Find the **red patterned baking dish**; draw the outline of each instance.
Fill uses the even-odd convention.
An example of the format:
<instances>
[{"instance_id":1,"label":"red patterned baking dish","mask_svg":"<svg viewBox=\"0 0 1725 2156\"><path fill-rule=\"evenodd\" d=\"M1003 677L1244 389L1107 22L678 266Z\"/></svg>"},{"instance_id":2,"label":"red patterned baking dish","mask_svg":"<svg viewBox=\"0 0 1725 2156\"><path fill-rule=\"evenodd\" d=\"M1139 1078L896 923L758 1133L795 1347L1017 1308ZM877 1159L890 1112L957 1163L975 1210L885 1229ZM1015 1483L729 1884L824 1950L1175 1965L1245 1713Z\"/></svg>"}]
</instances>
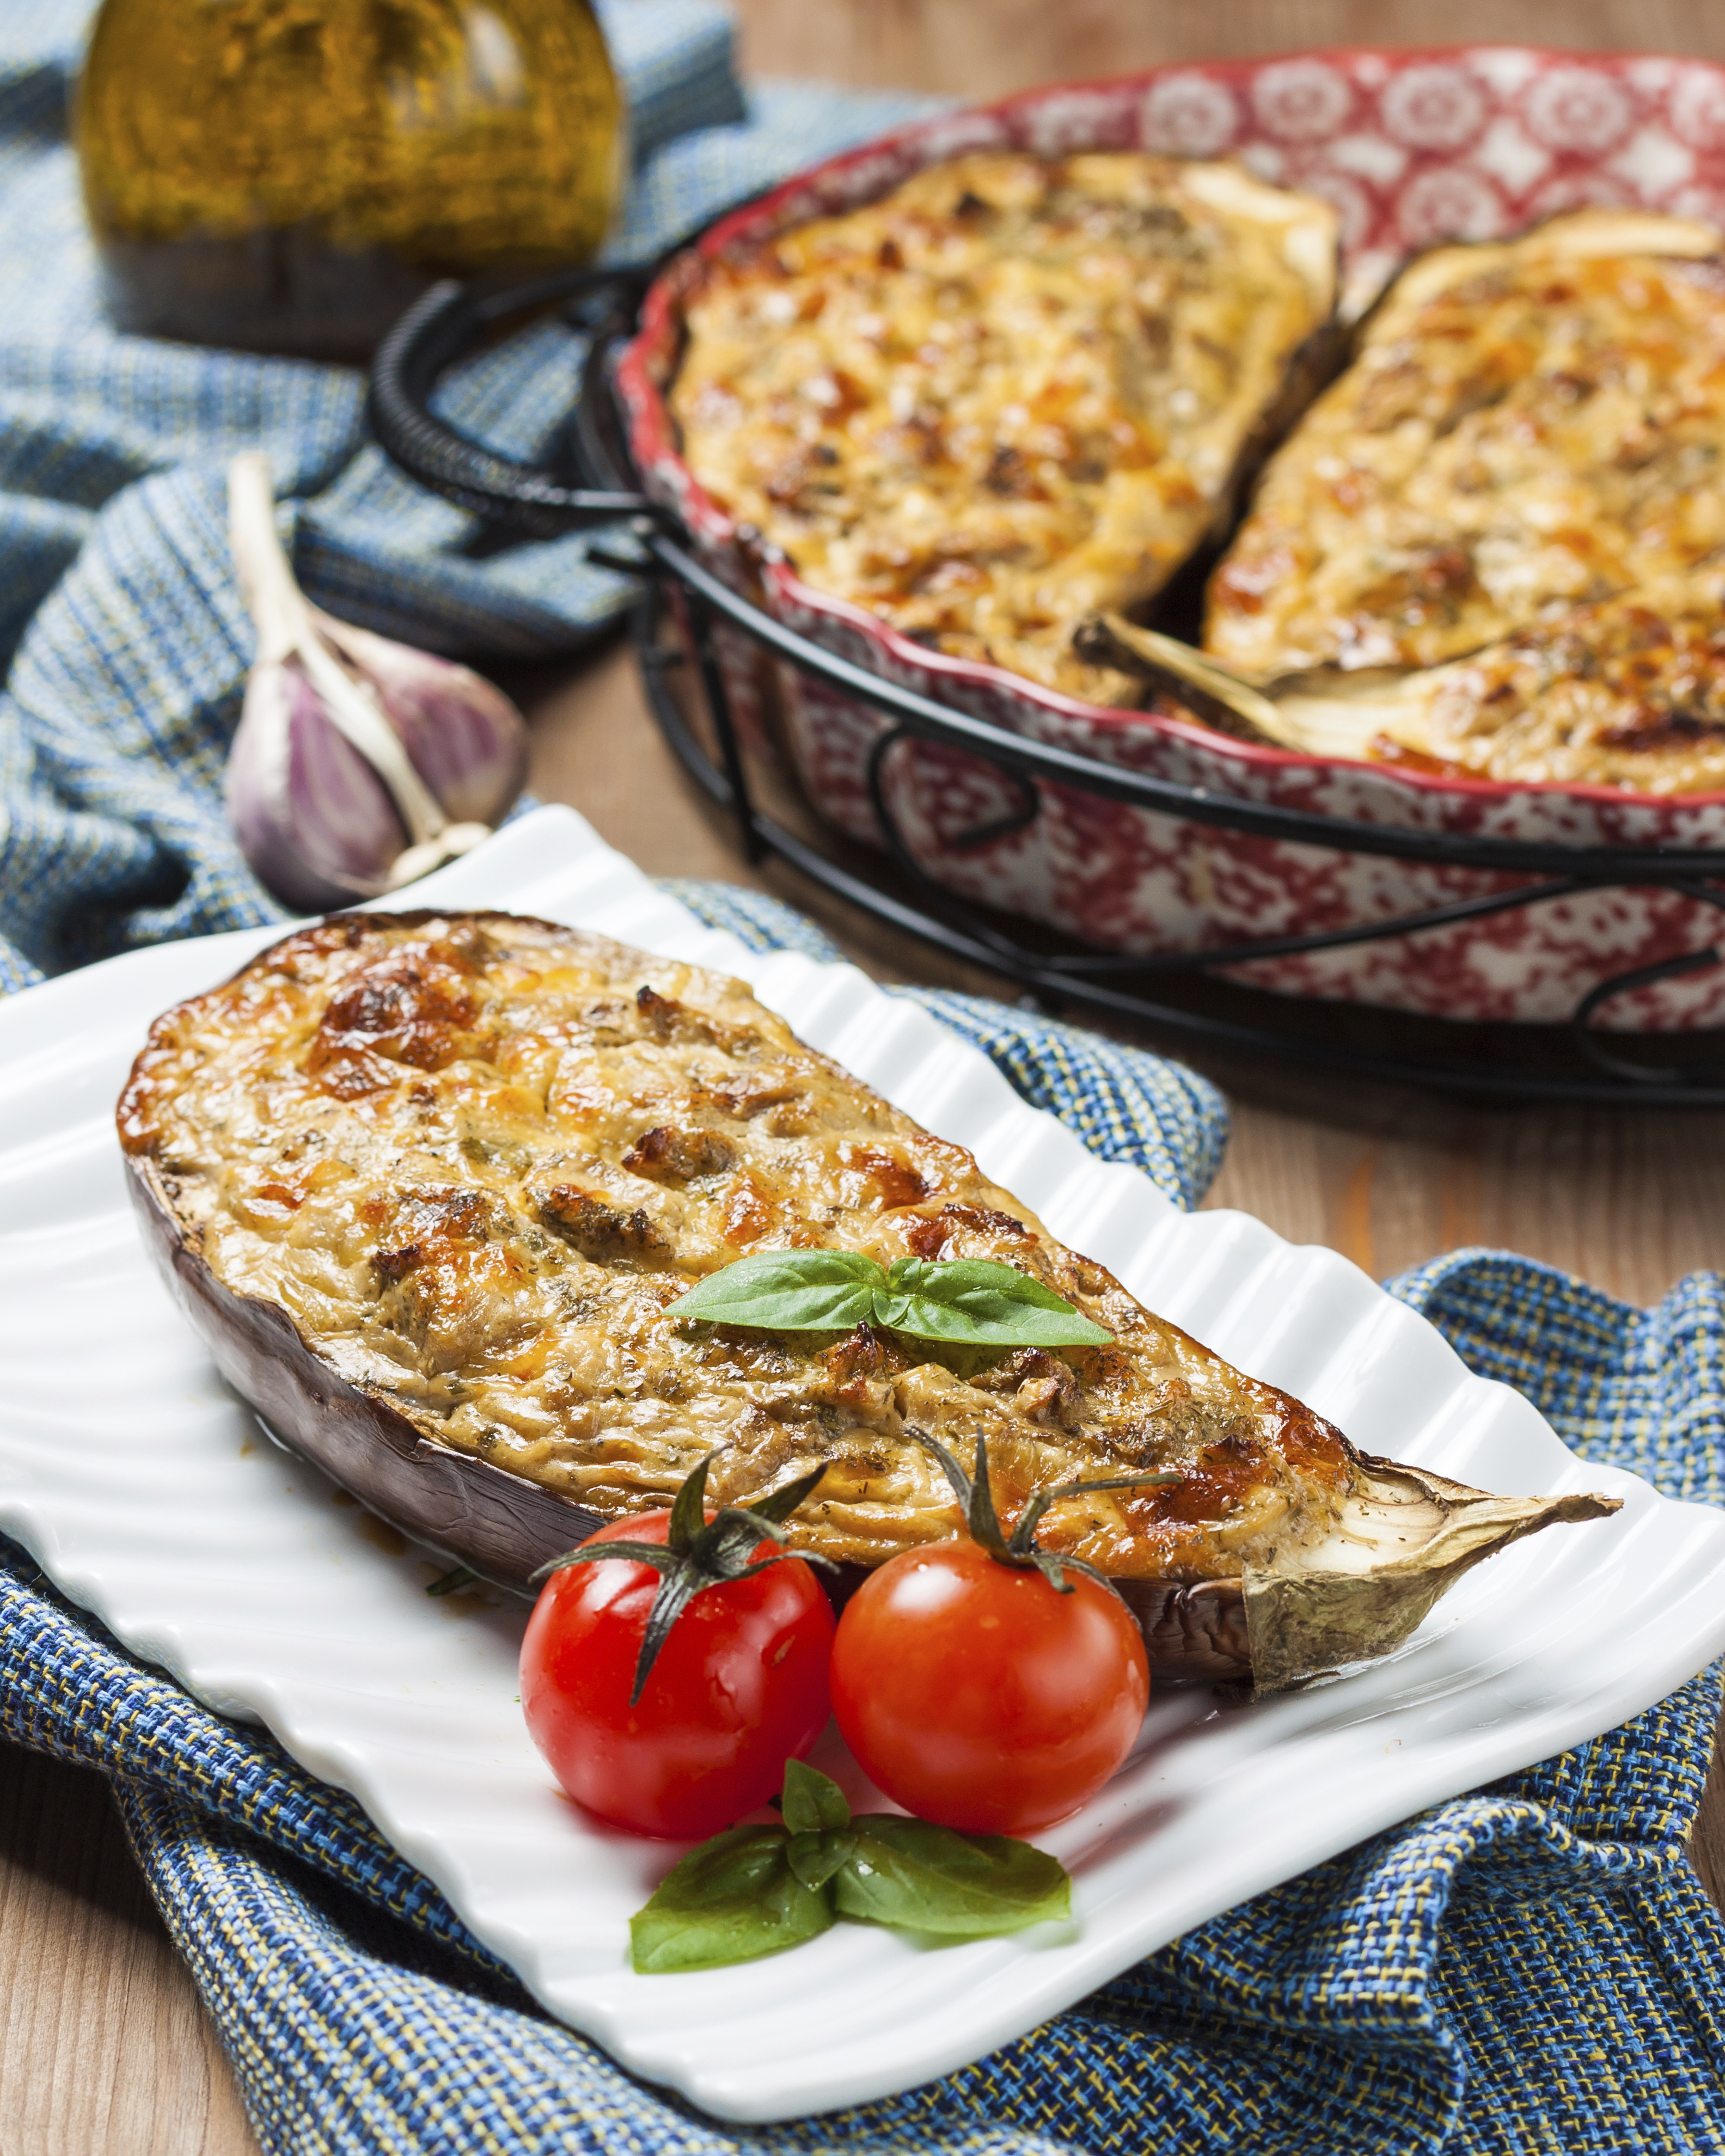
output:
<instances>
[{"instance_id":1,"label":"red patterned baking dish","mask_svg":"<svg viewBox=\"0 0 1725 2156\"><path fill-rule=\"evenodd\" d=\"M924 167L971 150L1016 148L1041 154L1131 148L1209 158L1237 155L1263 177L1319 193L1340 211L1345 280L1355 292L1373 291L1405 256L1441 240L1502 237L1558 212L1591 203L1640 207L1725 222L1725 68L1697 60L1480 47L1420 52L1357 49L1163 69L1101 83L1034 90L987 107L944 113L828 162L717 223L655 280L617 373L633 457L648 491L677 512L706 562L788 628L889 679L1000 726L1122 767L1286 808L1404 828L1575 845L1725 846L1725 794L1661 798L1601 787L1499 783L1304 756L1230 737L1171 714L1093 706L996 668L932 652L859 608L801 583L783 561L753 553L683 462L664 395L680 353L681 304L709 259L810 218L861 207ZM1010 836L958 851L955 838L1017 806L1016 790L986 764L942 745L904 743L892 752L886 783L894 820L930 875L961 896L1043 921L1102 948L1149 954L1340 928L1471 900L1527 880L1264 839L1043 783L1040 813ZM1475 1020L1563 1021L1601 981L1707 947L1717 934L1714 909L1673 890L1593 889L1419 935L1256 961L1231 975L1259 988ZM756 742L783 742L816 810L850 837L879 842L865 764L887 721L858 700L773 662L753 643L720 632L732 709ZM1616 996L1598 1022L1630 1031L1725 1024L1725 968L1712 968Z\"/></svg>"}]
</instances>

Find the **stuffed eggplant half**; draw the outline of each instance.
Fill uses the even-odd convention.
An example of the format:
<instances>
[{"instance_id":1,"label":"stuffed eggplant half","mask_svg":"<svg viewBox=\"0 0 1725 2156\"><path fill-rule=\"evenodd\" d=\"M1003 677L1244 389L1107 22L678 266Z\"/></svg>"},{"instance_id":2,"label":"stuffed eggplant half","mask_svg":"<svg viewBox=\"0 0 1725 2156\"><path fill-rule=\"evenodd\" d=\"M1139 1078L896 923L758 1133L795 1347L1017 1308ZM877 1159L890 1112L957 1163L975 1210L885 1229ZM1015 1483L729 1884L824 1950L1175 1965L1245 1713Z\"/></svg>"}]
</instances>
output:
<instances>
[{"instance_id":1,"label":"stuffed eggplant half","mask_svg":"<svg viewBox=\"0 0 1725 2156\"><path fill-rule=\"evenodd\" d=\"M1363 326L1357 357L1278 449L1210 586L1203 660L1166 645L1137 654L1284 746L1312 754L1415 762L1494 780L1603 785L1665 795L1725 789L1725 643L1717 629L1725 575L1725 241L1713 225L1650 213L1589 209L1561 217L1502 244L1444 247L1411 264Z\"/></svg>"},{"instance_id":2,"label":"stuffed eggplant half","mask_svg":"<svg viewBox=\"0 0 1725 2156\"><path fill-rule=\"evenodd\" d=\"M515 1589L600 1522L660 1506L708 1455L711 1501L757 1498L822 1466L824 1476L790 1522L791 1543L860 1568L957 1529L953 1496L930 1437L969 1464L985 1436L997 1501L1008 1520L1038 1491L1143 1471L1159 1482L1057 1498L1042 1519L1040 1543L1100 1568L1133 1606L1161 1674L1279 1687L1394 1648L1462 1571L1525 1533L1616 1509L1599 1496L1498 1497L1356 1450L1339 1431L1286 1394L1245 1376L1137 1302L1102 1266L1065 1247L961 1147L932 1135L797 1036L737 982L568 929L503 914L344 915L292 933L220 987L158 1019L118 1105L119 1130L150 1248L225 1375L274 1431L408 1533ZM1086 1346L993 1348L924 1338L870 1322L824 1332L689 1321L670 1306L739 1257L769 1251L840 1251L878 1262L981 1259L1010 1266L1107 1335Z\"/></svg>"},{"instance_id":3,"label":"stuffed eggplant half","mask_svg":"<svg viewBox=\"0 0 1725 2156\"><path fill-rule=\"evenodd\" d=\"M704 266L685 305L686 341L669 398L689 465L708 493L810 584L870 609L919 642L1106 702L1133 694L1132 680L1083 664L1070 644L1073 625L1090 611L1148 600L1226 520L1242 484L1328 369L1337 271L1337 214L1325 201L1262 183L1241 167L1119 152L1053 157L988 151L932 166L868 207L812 222Z\"/></svg>"}]
</instances>

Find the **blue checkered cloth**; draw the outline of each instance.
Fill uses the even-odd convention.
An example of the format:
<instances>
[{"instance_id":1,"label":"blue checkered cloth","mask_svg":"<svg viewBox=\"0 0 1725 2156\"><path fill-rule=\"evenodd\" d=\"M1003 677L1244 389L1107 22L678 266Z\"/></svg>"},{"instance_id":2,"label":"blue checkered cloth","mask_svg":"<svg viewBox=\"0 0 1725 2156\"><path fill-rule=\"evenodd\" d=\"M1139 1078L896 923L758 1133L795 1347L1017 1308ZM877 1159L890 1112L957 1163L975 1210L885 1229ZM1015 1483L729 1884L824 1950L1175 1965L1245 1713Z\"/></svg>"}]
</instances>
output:
<instances>
[{"instance_id":1,"label":"blue checkered cloth","mask_svg":"<svg viewBox=\"0 0 1725 2156\"><path fill-rule=\"evenodd\" d=\"M227 557L223 480L225 463L241 447L266 448L288 501L280 523L308 591L338 616L480 663L575 652L615 618L629 587L585 558L591 535L500 550L479 521L409 483L366 438L362 377L349 368L203 351L116 335L105 317L64 125L69 80L82 42L90 0L0 0L0 992L141 942L282 918L239 855L221 808L222 776L254 642ZM650 258L727 203L929 105L927 99L783 85L742 92L732 66L732 24L716 0L603 0L601 11L634 114L634 182L608 252L619 260ZM583 345L566 326L546 323L456 369L440 393L445 416L505 454L536 456L567 413Z\"/></svg>"},{"instance_id":2,"label":"blue checkered cloth","mask_svg":"<svg viewBox=\"0 0 1725 2156\"><path fill-rule=\"evenodd\" d=\"M547 2020L347 1797L315 1781L264 1737L214 1717L61 1602L23 1552L0 1543L0 1735L106 1774L136 1856L220 2029L260 2138L271 2154L587 2151L602 2156L757 2156L845 2148L895 2156L1183 2150L1189 2156L1354 2156L1372 2151L1640 2152L1725 2148L1721 1924L1684 1856L1720 1704L1715 1672L1609 1737L1410 1822L1202 1928L1022 2041L937 2084L857 2111L755 2132L725 2128L631 2079L590 2043ZM360 381L350 372L119 339L104 321L63 122L85 0L0 1L0 989L148 941L276 919L225 829L218 788L251 644L225 555L221 472L236 448L267 446L290 495L283 527L315 598L386 633L479 660L567 654L611 619L626 592L572 541L495 550L471 520L405 482L365 439ZM1725 1315L1718 1280L1699 1276L1643 1313L1514 1257L1463 1252L1394 1284L1482 1371L1522 1386L1581 1451L1636 1470L1674 1496L1722 1502ZM634 110L635 182L614 253L650 254L733 198L918 108L922 100L789 86L737 90L726 18L707 0L607 0L603 13ZM1163 1060L978 998L906 989L1106 1158L1132 1161L1183 1204L1196 1204L1218 1165L1226 1117L1213 1088ZM543 326L475 359L445 385L448 414L506 454L535 454L565 412L581 349L567 331ZM828 947L774 901L711 886L675 886L685 903L757 946Z\"/></svg>"}]
</instances>

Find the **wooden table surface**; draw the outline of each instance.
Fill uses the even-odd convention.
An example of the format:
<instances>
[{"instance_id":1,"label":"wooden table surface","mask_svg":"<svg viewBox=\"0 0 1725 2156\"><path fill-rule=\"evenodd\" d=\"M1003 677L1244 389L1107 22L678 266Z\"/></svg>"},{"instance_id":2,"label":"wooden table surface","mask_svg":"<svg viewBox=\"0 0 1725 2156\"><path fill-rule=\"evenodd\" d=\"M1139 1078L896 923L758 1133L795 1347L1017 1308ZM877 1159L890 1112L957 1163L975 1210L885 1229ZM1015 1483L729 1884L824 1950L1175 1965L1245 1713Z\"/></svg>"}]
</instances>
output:
<instances>
[{"instance_id":1,"label":"wooden table surface","mask_svg":"<svg viewBox=\"0 0 1725 2156\"><path fill-rule=\"evenodd\" d=\"M1378 1276L1463 1245L1491 1243L1553 1262L1637 1301L1654 1299L1686 1271L1725 1261L1725 1116L1609 1109L1479 1110L1409 1092L1199 1057L1231 1096L1235 1135L1210 1202L1251 1210L1291 1239L1331 1245ZM0 2156L240 2156L255 2147L220 2047L132 1862L103 1784L95 1776L0 1745ZM1175 59L1356 42L1416 44L1474 38L1725 54L1725 0L742 0L747 64L757 71L980 93ZM572 803L649 871L752 880L808 905L788 871L755 876L670 760L647 718L627 655L614 646L568 679L521 685L535 720L536 789ZM862 963L880 976L989 985L883 932L855 928L824 912L825 924ZM1692 1851L1716 1900L1725 1883L1725 1785L1717 1760Z\"/></svg>"}]
</instances>

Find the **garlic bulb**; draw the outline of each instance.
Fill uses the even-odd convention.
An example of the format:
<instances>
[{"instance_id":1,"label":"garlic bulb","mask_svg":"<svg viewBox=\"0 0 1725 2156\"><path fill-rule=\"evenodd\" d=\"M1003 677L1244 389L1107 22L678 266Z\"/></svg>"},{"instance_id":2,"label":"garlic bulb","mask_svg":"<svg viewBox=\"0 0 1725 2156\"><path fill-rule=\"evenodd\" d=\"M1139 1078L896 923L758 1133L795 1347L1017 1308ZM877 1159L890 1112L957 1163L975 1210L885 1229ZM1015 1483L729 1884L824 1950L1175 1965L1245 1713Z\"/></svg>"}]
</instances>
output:
<instances>
[{"instance_id":1,"label":"garlic bulb","mask_svg":"<svg viewBox=\"0 0 1725 2156\"><path fill-rule=\"evenodd\" d=\"M299 588L275 531L270 461L261 452L244 452L228 466L229 542L259 639L227 769L226 806L243 854L261 881L285 905L317 912L397 890L482 840L521 793L528 768L526 726L512 702L468 669L332 619L311 605Z\"/></svg>"}]
</instances>

